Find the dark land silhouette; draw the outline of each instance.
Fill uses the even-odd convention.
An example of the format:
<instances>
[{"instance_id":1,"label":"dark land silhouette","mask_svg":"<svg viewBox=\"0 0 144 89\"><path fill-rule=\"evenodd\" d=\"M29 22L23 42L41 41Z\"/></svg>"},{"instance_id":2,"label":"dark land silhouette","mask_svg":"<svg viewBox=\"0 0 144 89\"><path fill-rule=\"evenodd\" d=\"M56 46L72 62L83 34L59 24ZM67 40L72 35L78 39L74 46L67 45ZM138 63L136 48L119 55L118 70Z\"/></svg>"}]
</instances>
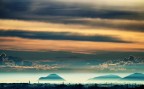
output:
<instances>
[{"instance_id":1,"label":"dark land silhouette","mask_svg":"<svg viewBox=\"0 0 144 89\"><path fill-rule=\"evenodd\" d=\"M21 83L8 83L10 84L5 83L1 83L0 85L0 89L144 89L144 85L130 84L119 85L111 84L84 84L86 85L82 84L37 84Z\"/></svg>"}]
</instances>

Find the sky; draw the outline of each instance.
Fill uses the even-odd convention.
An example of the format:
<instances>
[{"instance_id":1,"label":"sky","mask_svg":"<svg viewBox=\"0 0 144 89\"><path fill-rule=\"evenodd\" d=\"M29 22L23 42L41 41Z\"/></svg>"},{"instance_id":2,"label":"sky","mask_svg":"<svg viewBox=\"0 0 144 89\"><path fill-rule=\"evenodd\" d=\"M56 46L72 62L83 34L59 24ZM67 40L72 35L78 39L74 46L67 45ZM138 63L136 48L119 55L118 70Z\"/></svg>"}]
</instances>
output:
<instances>
[{"instance_id":1,"label":"sky","mask_svg":"<svg viewBox=\"0 0 144 89\"><path fill-rule=\"evenodd\" d=\"M55 73L120 73L130 73L139 72L144 73L144 14L144 0L23 0L0 0L0 59L0 72L3 73L26 73L32 72Z\"/></svg>"}]
</instances>

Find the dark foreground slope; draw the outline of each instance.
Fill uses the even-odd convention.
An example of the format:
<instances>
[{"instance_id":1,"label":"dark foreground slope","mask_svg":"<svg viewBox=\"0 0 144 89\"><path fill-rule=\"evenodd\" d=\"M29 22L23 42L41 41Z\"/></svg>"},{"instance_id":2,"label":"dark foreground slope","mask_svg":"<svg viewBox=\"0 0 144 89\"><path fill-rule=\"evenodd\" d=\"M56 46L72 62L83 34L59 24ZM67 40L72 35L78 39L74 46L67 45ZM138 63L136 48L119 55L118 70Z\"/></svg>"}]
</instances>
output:
<instances>
[{"instance_id":1,"label":"dark foreground slope","mask_svg":"<svg viewBox=\"0 0 144 89\"><path fill-rule=\"evenodd\" d=\"M128 84L124 85L120 85L106 84L84 84L86 85L78 84L31 84L25 83L13 84L9 84L1 83L0 85L0 89L144 89L144 85L126 85Z\"/></svg>"}]
</instances>

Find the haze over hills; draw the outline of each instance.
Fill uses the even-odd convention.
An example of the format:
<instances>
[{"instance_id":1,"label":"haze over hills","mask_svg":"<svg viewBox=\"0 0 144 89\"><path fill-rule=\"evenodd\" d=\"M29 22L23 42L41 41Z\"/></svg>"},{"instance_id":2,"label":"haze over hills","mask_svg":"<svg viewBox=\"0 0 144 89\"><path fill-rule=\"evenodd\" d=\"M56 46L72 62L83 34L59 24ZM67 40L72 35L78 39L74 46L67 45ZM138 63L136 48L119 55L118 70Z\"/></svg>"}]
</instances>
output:
<instances>
[{"instance_id":1,"label":"haze over hills","mask_svg":"<svg viewBox=\"0 0 144 89\"><path fill-rule=\"evenodd\" d=\"M51 74L45 77L40 77L39 80L42 81L65 81L62 77L56 74Z\"/></svg>"},{"instance_id":2,"label":"haze over hills","mask_svg":"<svg viewBox=\"0 0 144 89\"><path fill-rule=\"evenodd\" d=\"M128 82L132 83L136 83L144 81L144 74L142 73L134 73L132 74L131 74L125 77L121 78L120 76L116 75L111 75L113 74L109 75L105 75L92 78L87 81L95 81L100 82L98 81L103 82L125 82L130 83Z\"/></svg>"}]
</instances>

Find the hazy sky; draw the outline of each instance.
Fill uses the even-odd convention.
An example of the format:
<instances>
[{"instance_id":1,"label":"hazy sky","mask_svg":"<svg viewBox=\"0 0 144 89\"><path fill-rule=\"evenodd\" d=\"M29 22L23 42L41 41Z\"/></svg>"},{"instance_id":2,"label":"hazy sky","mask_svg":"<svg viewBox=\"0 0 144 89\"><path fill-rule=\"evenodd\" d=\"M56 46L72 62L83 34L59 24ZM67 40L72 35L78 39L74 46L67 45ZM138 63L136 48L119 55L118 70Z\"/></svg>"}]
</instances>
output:
<instances>
[{"instance_id":1,"label":"hazy sky","mask_svg":"<svg viewBox=\"0 0 144 89\"><path fill-rule=\"evenodd\" d=\"M103 72L116 72L120 71L125 72L143 72L144 56L144 0L23 0L25 1L17 0L1 0L0 3L0 52L6 53L7 57L4 58L8 60L0 61L0 68L0 72L8 72L12 71L17 72L31 72L33 71L38 72L42 71L55 72L84 72L88 73ZM19 61L23 63L23 65L16 65Z\"/></svg>"}]
</instances>

